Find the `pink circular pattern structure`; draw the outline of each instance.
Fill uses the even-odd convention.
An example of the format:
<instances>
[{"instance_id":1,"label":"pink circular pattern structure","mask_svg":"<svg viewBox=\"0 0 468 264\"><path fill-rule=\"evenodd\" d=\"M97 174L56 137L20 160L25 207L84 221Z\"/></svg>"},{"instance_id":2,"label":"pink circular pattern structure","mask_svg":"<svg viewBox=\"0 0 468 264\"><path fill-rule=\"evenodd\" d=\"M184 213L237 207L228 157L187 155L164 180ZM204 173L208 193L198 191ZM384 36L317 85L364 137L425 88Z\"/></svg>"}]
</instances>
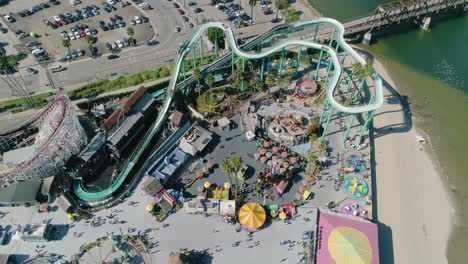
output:
<instances>
[{"instance_id":1,"label":"pink circular pattern structure","mask_svg":"<svg viewBox=\"0 0 468 264\"><path fill-rule=\"evenodd\" d=\"M85 133L79 122L78 118L68 97L64 95L59 95L52 101L47 106L44 110L34 116L28 121L18 128L9 131L0 135L0 153L28 146L32 146L33 150L31 156L25 160L0 172L0 183L2 187L6 187L10 183L27 180L38 179L54 175L61 171L67 160L73 155L77 154L80 150L87 142L87 138Z\"/></svg>"}]
</instances>

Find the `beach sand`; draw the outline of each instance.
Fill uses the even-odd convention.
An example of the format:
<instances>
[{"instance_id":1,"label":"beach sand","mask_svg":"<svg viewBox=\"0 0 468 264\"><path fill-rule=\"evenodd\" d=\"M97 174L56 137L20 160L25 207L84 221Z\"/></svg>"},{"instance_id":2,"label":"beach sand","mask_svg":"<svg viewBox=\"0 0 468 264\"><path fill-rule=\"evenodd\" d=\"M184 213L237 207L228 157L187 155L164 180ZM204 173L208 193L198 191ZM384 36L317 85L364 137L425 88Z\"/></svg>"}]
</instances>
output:
<instances>
[{"instance_id":1,"label":"beach sand","mask_svg":"<svg viewBox=\"0 0 468 264\"><path fill-rule=\"evenodd\" d=\"M384 81L384 105L376 112L373 122L374 128L375 159L377 211L377 219L380 224L379 229L381 256L381 263L414 264L414 263L437 264L447 263L446 248L449 235L453 222L453 210L449 200L449 196L436 157L433 153L429 144L423 145L415 140L415 136L420 135L409 117L405 113L394 83L378 61L374 61L374 67Z\"/></svg>"}]
</instances>

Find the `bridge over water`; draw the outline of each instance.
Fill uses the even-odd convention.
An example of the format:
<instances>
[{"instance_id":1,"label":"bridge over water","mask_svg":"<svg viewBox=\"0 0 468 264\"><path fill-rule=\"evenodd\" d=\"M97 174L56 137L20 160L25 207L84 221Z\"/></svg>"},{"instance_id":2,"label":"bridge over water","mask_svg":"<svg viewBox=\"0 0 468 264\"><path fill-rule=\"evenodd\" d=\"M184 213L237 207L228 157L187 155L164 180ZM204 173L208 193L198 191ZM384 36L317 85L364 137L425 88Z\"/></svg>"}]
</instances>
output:
<instances>
[{"instance_id":1,"label":"bridge over water","mask_svg":"<svg viewBox=\"0 0 468 264\"><path fill-rule=\"evenodd\" d=\"M413 22L421 24L421 27L429 25L430 21L430 16L435 14L452 12L457 10L461 12L468 9L468 0L399 0L378 6L370 15L354 19L343 24L346 30L345 35L349 36L367 32L369 33L374 30L378 30L382 28L400 24L406 22ZM317 38L323 40L329 39L332 33L331 29L324 28L319 33ZM370 41L370 33L368 35Z\"/></svg>"}]
</instances>

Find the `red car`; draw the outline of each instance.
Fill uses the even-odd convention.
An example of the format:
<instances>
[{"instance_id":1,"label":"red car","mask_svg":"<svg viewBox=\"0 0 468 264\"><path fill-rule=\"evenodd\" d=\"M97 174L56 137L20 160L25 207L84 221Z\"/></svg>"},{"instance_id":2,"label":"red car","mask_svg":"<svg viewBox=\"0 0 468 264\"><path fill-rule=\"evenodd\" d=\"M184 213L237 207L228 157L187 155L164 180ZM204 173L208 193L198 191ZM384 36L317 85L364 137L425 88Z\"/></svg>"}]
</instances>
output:
<instances>
[{"instance_id":1,"label":"red car","mask_svg":"<svg viewBox=\"0 0 468 264\"><path fill-rule=\"evenodd\" d=\"M268 15L273 14L273 10L271 9L266 9L268 10L264 10L264 15Z\"/></svg>"},{"instance_id":2,"label":"red car","mask_svg":"<svg viewBox=\"0 0 468 264\"><path fill-rule=\"evenodd\" d=\"M181 9L177 9L177 10L180 15L184 15L186 13Z\"/></svg>"},{"instance_id":3,"label":"red car","mask_svg":"<svg viewBox=\"0 0 468 264\"><path fill-rule=\"evenodd\" d=\"M60 23L62 22L56 21L54 22L55 26L60 27L64 24Z\"/></svg>"},{"instance_id":4,"label":"red car","mask_svg":"<svg viewBox=\"0 0 468 264\"><path fill-rule=\"evenodd\" d=\"M81 29L80 28L79 33L81 38L84 38L86 35L85 31Z\"/></svg>"},{"instance_id":5,"label":"red car","mask_svg":"<svg viewBox=\"0 0 468 264\"><path fill-rule=\"evenodd\" d=\"M110 17L109 19L112 24L115 24L116 23L116 19L114 17Z\"/></svg>"}]
</instances>

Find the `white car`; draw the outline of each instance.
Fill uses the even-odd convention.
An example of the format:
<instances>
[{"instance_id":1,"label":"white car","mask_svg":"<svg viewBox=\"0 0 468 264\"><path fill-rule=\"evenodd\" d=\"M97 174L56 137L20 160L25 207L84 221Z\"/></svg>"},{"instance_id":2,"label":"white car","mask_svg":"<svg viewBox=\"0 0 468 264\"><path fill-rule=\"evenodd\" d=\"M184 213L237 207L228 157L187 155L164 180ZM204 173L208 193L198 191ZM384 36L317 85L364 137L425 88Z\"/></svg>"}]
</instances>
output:
<instances>
[{"instance_id":1,"label":"white car","mask_svg":"<svg viewBox=\"0 0 468 264\"><path fill-rule=\"evenodd\" d=\"M79 32L75 31L74 34L76 38L76 39L80 39L81 38Z\"/></svg>"},{"instance_id":2,"label":"white car","mask_svg":"<svg viewBox=\"0 0 468 264\"><path fill-rule=\"evenodd\" d=\"M74 34L72 33L74 32L70 32L69 31L68 36L71 40L75 40L76 38Z\"/></svg>"},{"instance_id":3,"label":"white car","mask_svg":"<svg viewBox=\"0 0 468 264\"><path fill-rule=\"evenodd\" d=\"M133 20L135 20L137 24L141 24L142 22L142 20L137 16L135 16L135 19Z\"/></svg>"},{"instance_id":4,"label":"white car","mask_svg":"<svg viewBox=\"0 0 468 264\"><path fill-rule=\"evenodd\" d=\"M92 13L96 16L100 14L99 11L95 10L92 10Z\"/></svg>"},{"instance_id":5,"label":"white car","mask_svg":"<svg viewBox=\"0 0 468 264\"><path fill-rule=\"evenodd\" d=\"M87 28L85 30L86 35L90 36L91 35L92 35L90 30L91 29Z\"/></svg>"},{"instance_id":6,"label":"white car","mask_svg":"<svg viewBox=\"0 0 468 264\"><path fill-rule=\"evenodd\" d=\"M68 39L68 33L65 31L63 31L60 33L63 39Z\"/></svg>"},{"instance_id":7,"label":"white car","mask_svg":"<svg viewBox=\"0 0 468 264\"><path fill-rule=\"evenodd\" d=\"M44 51L44 49L42 48L37 48L38 49L34 49L32 52L33 55L39 55L43 53Z\"/></svg>"},{"instance_id":8,"label":"white car","mask_svg":"<svg viewBox=\"0 0 468 264\"><path fill-rule=\"evenodd\" d=\"M70 2L73 6L76 5L81 4L81 1L79 0L71 0Z\"/></svg>"},{"instance_id":9,"label":"white car","mask_svg":"<svg viewBox=\"0 0 468 264\"><path fill-rule=\"evenodd\" d=\"M58 16L53 16L53 19L58 22L62 21L60 20L62 19Z\"/></svg>"},{"instance_id":10,"label":"white car","mask_svg":"<svg viewBox=\"0 0 468 264\"><path fill-rule=\"evenodd\" d=\"M123 41L117 40L116 43L119 48L123 48L124 46L125 45L121 42Z\"/></svg>"},{"instance_id":11,"label":"white car","mask_svg":"<svg viewBox=\"0 0 468 264\"><path fill-rule=\"evenodd\" d=\"M114 5L115 3L115 1L113 0L107 0L107 3L111 5Z\"/></svg>"}]
</instances>

